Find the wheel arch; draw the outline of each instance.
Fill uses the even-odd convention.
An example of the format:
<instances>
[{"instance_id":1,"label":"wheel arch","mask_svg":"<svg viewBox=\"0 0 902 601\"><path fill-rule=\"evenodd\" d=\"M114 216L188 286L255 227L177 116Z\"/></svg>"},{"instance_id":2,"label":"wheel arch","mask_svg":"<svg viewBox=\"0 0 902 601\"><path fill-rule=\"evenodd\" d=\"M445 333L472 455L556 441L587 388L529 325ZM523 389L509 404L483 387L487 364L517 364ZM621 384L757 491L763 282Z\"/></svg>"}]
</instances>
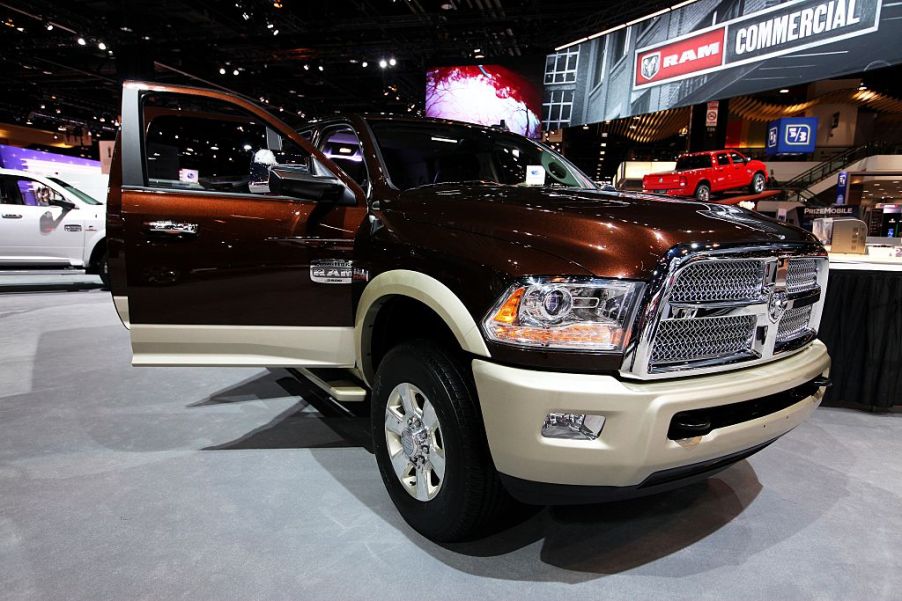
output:
<instances>
[{"instance_id":1,"label":"wheel arch","mask_svg":"<svg viewBox=\"0 0 902 601\"><path fill-rule=\"evenodd\" d=\"M99 271L95 269L97 262L105 251L107 244L107 238L105 234L96 240L88 255L88 260L85 266L86 270L86 273L96 273Z\"/></svg>"},{"instance_id":2,"label":"wheel arch","mask_svg":"<svg viewBox=\"0 0 902 601\"><path fill-rule=\"evenodd\" d=\"M417 271L399 269L381 273L369 282L363 292L357 307L355 323L355 349L357 365L361 375L368 384L372 384L375 369L378 364L378 345L374 340L377 323L384 310L399 303L414 303L408 307L422 307L436 317L464 352L484 357L491 356L476 322L459 297L444 284L431 276Z\"/></svg>"}]
</instances>

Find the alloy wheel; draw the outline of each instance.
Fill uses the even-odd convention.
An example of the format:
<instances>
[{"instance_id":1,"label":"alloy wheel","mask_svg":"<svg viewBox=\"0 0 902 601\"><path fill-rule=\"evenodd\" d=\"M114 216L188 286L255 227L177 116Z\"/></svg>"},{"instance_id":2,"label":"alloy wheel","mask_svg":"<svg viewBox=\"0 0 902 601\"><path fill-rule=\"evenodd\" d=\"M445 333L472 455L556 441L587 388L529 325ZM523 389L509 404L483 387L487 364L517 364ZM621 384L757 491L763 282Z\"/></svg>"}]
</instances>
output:
<instances>
[{"instance_id":1,"label":"alloy wheel","mask_svg":"<svg viewBox=\"0 0 902 601\"><path fill-rule=\"evenodd\" d=\"M409 383L400 383L389 394L385 410L385 437L393 471L405 490L418 501L425 502L432 500L440 491L445 476L445 454L440 424L433 405L419 388Z\"/></svg>"}]
</instances>

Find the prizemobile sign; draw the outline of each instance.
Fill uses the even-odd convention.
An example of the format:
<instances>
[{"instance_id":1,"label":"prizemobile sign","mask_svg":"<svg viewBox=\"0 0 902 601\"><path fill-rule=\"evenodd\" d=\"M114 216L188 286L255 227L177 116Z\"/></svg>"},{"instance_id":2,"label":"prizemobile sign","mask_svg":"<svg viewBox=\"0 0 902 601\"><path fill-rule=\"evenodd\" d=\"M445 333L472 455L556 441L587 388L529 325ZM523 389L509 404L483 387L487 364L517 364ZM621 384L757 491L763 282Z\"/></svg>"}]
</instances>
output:
<instances>
[{"instance_id":1,"label":"prizemobile sign","mask_svg":"<svg viewBox=\"0 0 902 601\"><path fill-rule=\"evenodd\" d=\"M877 30L881 5L878 0L801 0L780 5L744 17L740 17L686 36L636 51L634 90L766 59L869 33Z\"/></svg>"},{"instance_id":2,"label":"prizemobile sign","mask_svg":"<svg viewBox=\"0 0 902 601\"><path fill-rule=\"evenodd\" d=\"M563 46L546 60L544 120L571 126L614 119L801 84L902 63L902 0L791 0L780 2L761 0L698 0L678 8L613 30L603 35L591 36Z\"/></svg>"}]
</instances>

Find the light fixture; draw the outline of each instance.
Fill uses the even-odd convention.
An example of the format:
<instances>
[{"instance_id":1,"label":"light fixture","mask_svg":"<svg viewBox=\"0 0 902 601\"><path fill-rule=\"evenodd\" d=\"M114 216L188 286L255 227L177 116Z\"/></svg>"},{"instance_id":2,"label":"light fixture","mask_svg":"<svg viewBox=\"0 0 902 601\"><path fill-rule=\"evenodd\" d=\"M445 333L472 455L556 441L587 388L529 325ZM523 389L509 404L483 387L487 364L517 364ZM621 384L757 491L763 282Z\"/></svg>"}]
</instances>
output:
<instances>
[{"instance_id":1,"label":"light fixture","mask_svg":"<svg viewBox=\"0 0 902 601\"><path fill-rule=\"evenodd\" d=\"M101 50L106 50L107 48L105 43L101 41L101 42L98 43L98 48Z\"/></svg>"},{"instance_id":2,"label":"light fixture","mask_svg":"<svg viewBox=\"0 0 902 601\"><path fill-rule=\"evenodd\" d=\"M239 71L238 69L234 69L232 72L233 76L237 76L239 75Z\"/></svg>"},{"instance_id":3,"label":"light fixture","mask_svg":"<svg viewBox=\"0 0 902 601\"><path fill-rule=\"evenodd\" d=\"M87 45L86 44L86 40L82 37L78 37L77 40L78 45L83 46Z\"/></svg>"},{"instance_id":4,"label":"light fixture","mask_svg":"<svg viewBox=\"0 0 902 601\"><path fill-rule=\"evenodd\" d=\"M47 31L51 31L54 29L54 25L53 24L48 22L46 25L46 27Z\"/></svg>"},{"instance_id":5,"label":"light fixture","mask_svg":"<svg viewBox=\"0 0 902 601\"><path fill-rule=\"evenodd\" d=\"M323 70L324 72L324 68L323 65L319 65L318 68L318 70L322 72Z\"/></svg>"},{"instance_id":6,"label":"light fixture","mask_svg":"<svg viewBox=\"0 0 902 601\"><path fill-rule=\"evenodd\" d=\"M389 62L384 59L380 59L379 63L379 67L383 69L387 68Z\"/></svg>"},{"instance_id":7,"label":"light fixture","mask_svg":"<svg viewBox=\"0 0 902 601\"><path fill-rule=\"evenodd\" d=\"M277 36L279 33L279 29L274 29L273 32L273 36Z\"/></svg>"},{"instance_id":8,"label":"light fixture","mask_svg":"<svg viewBox=\"0 0 902 601\"><path fill-rule=\"evenodd\" d=\"M219 70L219 72L221 75L225 75L226 73L226 69L223 67L222 66Z\"/></svg>"},{"instance_id":9,"label":"light fixture","mask_svg":"<svg viewBox=\"0 0 902 601\"><path fill-rule=\"evenodd\" d=\"M394 58L390 58L388 62L390 66L395 66L397 63L396 59Z\"/></svg>"},{"instance_id":10,"label":"light fixture","mask_svg":"<svg viewBox=\"0 0 902 601\"><path fill-rule=\"evenodd\" d=\"M365 68L368 66L368 62L366 61L362 61L361 65L364 69Z\"/></svg>"},{"instance_id":11,"label":"light fixture","mask_svg":"<svg viewBox=\"0 0 902 601\"><path fill-rule=\"evenodd\" d=\"M305 71L309 70L309 65L305 64L304 63L303 68Z\"/></svg>"},{"instance_id":12,"label":"light fixture","mask_svg":"<svg viewBox=\"0 0 902 601\"><path fill-rule=\"evenodd\" d=\"M785 88L779 90L779 93L784 94L786 94L790 92L790 90Z\"/></svg>"}]
</instances>

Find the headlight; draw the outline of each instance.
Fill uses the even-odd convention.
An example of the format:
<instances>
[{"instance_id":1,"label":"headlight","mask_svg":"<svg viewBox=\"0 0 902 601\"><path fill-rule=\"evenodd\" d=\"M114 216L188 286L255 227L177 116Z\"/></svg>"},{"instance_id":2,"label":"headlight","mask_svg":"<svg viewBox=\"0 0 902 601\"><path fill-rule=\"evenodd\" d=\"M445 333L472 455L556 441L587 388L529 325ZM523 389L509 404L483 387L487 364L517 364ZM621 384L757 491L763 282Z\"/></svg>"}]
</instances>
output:
<instances>
[{"instance_id":1,"label":"headlight","mask_svg":"<svg viewBox=\"0 0 902 601\"><path fill-rule=\"evenodd\" d=\"M536 278L510 287L483 320L484 330L489 339L498 342L522 346L555 349L621 351L628 341L629 331L643 285L639 283L616 280L561 278Z\"/></svg>"}]
</instances>

